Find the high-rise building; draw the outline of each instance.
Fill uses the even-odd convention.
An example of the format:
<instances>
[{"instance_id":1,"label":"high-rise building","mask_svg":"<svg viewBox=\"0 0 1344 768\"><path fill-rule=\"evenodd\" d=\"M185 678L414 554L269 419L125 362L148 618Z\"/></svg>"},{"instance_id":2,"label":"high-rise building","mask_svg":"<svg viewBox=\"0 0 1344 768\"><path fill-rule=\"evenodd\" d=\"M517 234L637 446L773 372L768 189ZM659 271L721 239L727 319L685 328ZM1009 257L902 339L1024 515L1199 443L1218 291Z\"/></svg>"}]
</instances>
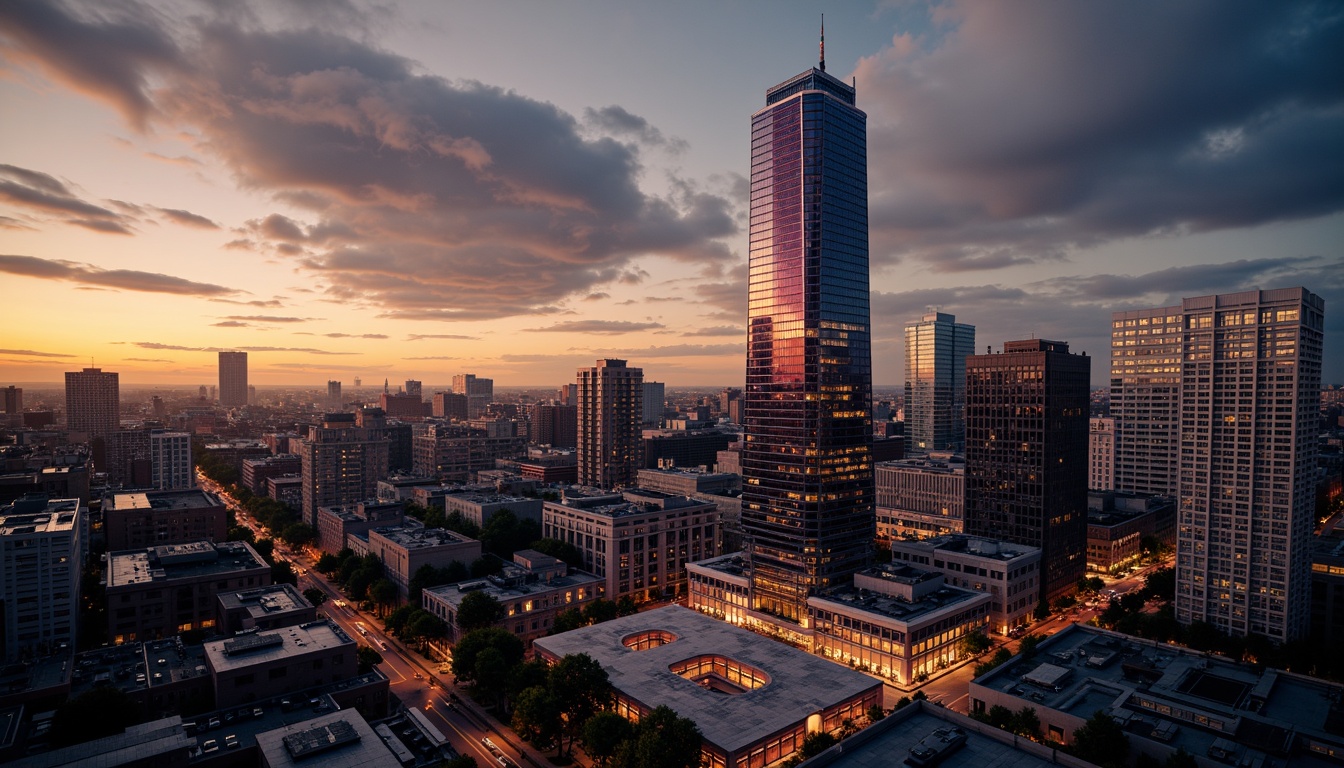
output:
<instances>
[{"instance_id":1,"label":"high-rise building","mask_svg":"<svg viewBox=\"0 0 1344 768\"><path fill-rule=\"evenodd\" d=\"M720 394L720 412L731 424L742 424L742 390L738 388L724 388Z\"/></svg>"},{"instance_id":2,"label":"high-rise building","mask_svg":"<svg viewBox=\"0 0 1344 768\"><path fill-rule=\"evenodd\" d=\"M751 567L751 608L806 625L808 594L843 580L869 563L874 534L874 483L872 449L866 115L856 107L855 88L824 72L824 62L766 91L766 106L752 116L748 336L744 423L742 521Z\"/></svg>"},{"instance_id":3,"label":"high-rise building","mask_svg":"<svg viewBox=\"0 0 1344 768\"><path fill-rule=\"evenodd\" d=\"M1088 490L1110 491L1115 489L1116 419L1103 417L1089 418Z\"/></svg>"},{"instance_id":4,"label":"high-rise building","mask_svg":"<svg viewBox=\"0 0 1344 768\"><path fill-rule=\"evenodd\" d=\"M666 400L665 384L661 382L643 382L643 391L642 423L646 426L660 427L662 423Z\"/></svg>"},{"instance_id":5,"label":"high-rise building","mask_svg":"<svg viewBox=\"0 0 1344 768\"><path fill-rule=\"evenodd\" d=\"M1183 623L1204 621L1235 637L1256 633L1279 643L1306 636L1310 614L1311 566L1324 317L1324 301L1302 287L1185 298L1181 307L1183 332L1180 348L1179 465L1176 618Z\"/></svg>"},{"instance_id":6,"label":"high-rise building","mask_svg":"<svg viewBox=\"0 0 1344 768\"><path fill-rule=\"evenodd\" d=\"M406 396L413 397L418 399L422 398L423 386L421 381L413 380L406 380L404 387Z\"/></svg>"},{"instance_id":7,"label":"high-rise building","mask_svg":"<svg viewBox=\"0 0 1344 768\"><path fill-rule=\"evenodd\" d=\"M449 418L459 421L468 421L468 395L449 392L436 392L433 397L431 408L432 417Z\"/></svg>"},{"instance_id":8,"label":"high-rise building","mask_svg":"<svg viewBox=\"0 0 1344 768\"><path fill-rule=\"evenodd\" d=\"M577 405L576 384L563 384L559 389L557 395L557 400L560 405Z\"/></svg>"},{"instance_id":9,"label":"high-rise building","mask_svg":"<svg viewBox=\"0 0 1344 768\"><path fill-rule=\"evenodd\" d=\"M65 372L67 428L71 431L84 432L92 436L104 436L117 430L119 426L119 373L105 372L98 368L86 368L79 372Z\"/></svg>"},{"instance_id":10,"label":"high-rise building","mask_svg":"<svg viewBox=\"0 0 1344 768\"><path fill-rule=\"evenodd\" d=\"M531 442L542 445L549 445L555 448L575 448L577 444L577 407L573 405L538 404L533 408Z\"/></svg>"},{"instance_id":11,"label":"high-rise building","mask_svg":"<svg viewBox=\"0 0 1344 768\"><path fill-rule=\"evenodd\" d=\"M327 414L321 424L310 426L304 438L295 442L301 459L303 521L316 526L318 508L361 501L376 498L377 481L388 474L390 441L374 429L355 425L356 414Z\"/></svg>"},{"instance_id":12,"label":"high-rise building","mask_svg":"<svg viewBox=\"0 0 1344 768\"><path fill-rule=\"evenodd\" d=\"M9 414L21 414L23 411L23 389L10 385L3 391L4 395L4 413Z\"/></svg>"},{"instance_id":13,"label":"high-rise building","mask_svg":"<svg viewBox=\"0 0 1344 768\"><path fill-rule=\"evenodd\" d=\"M1067 343L1036 339L1006 342L1001 354L972 355L966 359L966 533L1041 548L1040 598L1046 601L1071 590L1086 571L1087 502L1090 360L1086 355L1069 353Z\"/></svg>"},{"instance_id":14,"label":"high-rise building","mask_svg":"<svg viewBox=\"0 0 1344 768\"><path fill-rule=\"evenodd\" d=\"M472 419L481 417L493 399L493 379L479 378L473 374L458 374L453 377L452 388L455 394L466 395L468 399L467 418Z\"/></svg>"},{"instance_id":15,"label":"high-rise building","mask_svg":"<svg viewBox=\"0 0 1344 768\"><path fill-rule=\"evenodd\" d=\"M191 435L187 433L155 429L149 431L149 450L151 462L151 487L161 490L186 490L194 487L194 478L191 445Z\"/></svg>"},{"instance_id":16,"label":"high-rise building","mask_svg":"<svg viewBox=\"0 0 1344 768\"><path fill-rule=\"evenodd\" d=\"M597 361L595 367L579 369L577 374L578 424L578 476L580 484L608 489L635 485L642 458L642 423L643 371L639 368L627 367L625 360L605 359Z\"/></svg>"},{"instance_id":17,"label":"high-rise building","mask_svg":"<svg viewBox=\"0 0 1344 768\"><path fill-rule=\"evenodd\" d=\"M219 403L221 407L240 407L248 404L248 358L246 352L222 351L218 353L219 395Z\"/></svg>"},{"instance_id":18,"label":"high-rise building","mask_svg":"<svg viewBox=\"0 0 1344 768\"><path fill-rule=\"evenodd\" d=\"M974 353L975 329L973 325L955 322L955 315L931 311L919 320L906 325L905 437L907 455L949 450L959 452L965 447L965 358Z\"/></svg>"},{"instance_id":19,"label":"high-rise building","mask_svg":"<svg viewBox=\"0 0 1344 768\"><path fill-rule=\"evenodd\" d=\"M48 500L44 495L20 499L0 510L0 659L9 662L17 661L21 656L39 656L56 652L61 645L73 647L80 608L81 571L88 547L88 512L78 499Z\"/></svg>"},{"instance_id":20,"label":"high-rise building","mask_svg":"<svg viewBox=\"0 0 1344 768\"><path fill-rule=\"evenodd\" d=\"M343 405L342 390L342 386L341 381L329 380L327 384L327 407L333 409L338 409Z\"/></svg>"},{"instance_id":21,"label":"high-rise building","mask_svg":"<svg viewBox=\"0 0 1344 768\"><path fill-rule=\"evenodd\" d=\"M1175 496L1178 484L1178 440L1183 322L1182 307L1173 306L1113 313L1112 320L1110 395L1110 416L1115 419L1115 490L1146 495Z\"/></svg>"}]
</instances>

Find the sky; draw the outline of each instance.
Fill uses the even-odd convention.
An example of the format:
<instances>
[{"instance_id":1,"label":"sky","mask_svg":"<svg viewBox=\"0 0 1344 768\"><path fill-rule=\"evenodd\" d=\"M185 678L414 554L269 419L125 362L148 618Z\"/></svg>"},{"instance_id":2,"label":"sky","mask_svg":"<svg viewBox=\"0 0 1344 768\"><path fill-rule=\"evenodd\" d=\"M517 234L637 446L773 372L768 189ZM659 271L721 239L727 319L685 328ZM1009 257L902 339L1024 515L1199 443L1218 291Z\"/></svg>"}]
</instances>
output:
<instances>
[{"instance_id":1,"label":"sky","mask_svg":"<svg viewBox=\"0 0 1344 768\"><path fill-rule=\"evenodd\" d=\"M935 307L977 327L977 350L1030 336L1063 340L1092 357L1093 384L1106 383L1111 312L1179 303L1181 297L1302 285L1326 299L1325 383L1344 382L1344 5L1331 2L760 2L225 0L183 2L7 0L0 4L0 206L0 384L51 382L90 364L120 373L123 386L214 384L218 349L248 350L253 385L418 381L445 385L456 372L493 377L497 386L560 385L598 358L619 357L668 385L741 385L744 377L749 122L769 87L817 64L820 11L826 10L826 71L853 83L868 121L874 381L879 388L904 382L903 326Z\"/></svg>"}]
</instances>

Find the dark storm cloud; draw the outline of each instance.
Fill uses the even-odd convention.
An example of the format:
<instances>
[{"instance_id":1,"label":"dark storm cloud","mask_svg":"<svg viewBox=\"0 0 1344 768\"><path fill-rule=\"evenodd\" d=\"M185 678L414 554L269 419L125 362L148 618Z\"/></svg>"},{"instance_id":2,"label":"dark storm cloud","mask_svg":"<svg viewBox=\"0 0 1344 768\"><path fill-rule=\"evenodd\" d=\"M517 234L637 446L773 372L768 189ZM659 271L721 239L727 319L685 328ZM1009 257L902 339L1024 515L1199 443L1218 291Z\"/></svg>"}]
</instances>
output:
<instances>
[{"instance_id":1,"label":"dark storm cloud","mask_svg":"<svg viewBox=\"0 0 1344 768\"><path fill-rule=\"evenodd\" d=\"M106 269L89 264L62 260L52 260L20 255L0 255L0 272L34 278L69 282L134 291L206 297L235 294L236 290L213 284L195 282L173 276L134 270Z\"/></svg>"},{"instance_id":2,"label":"dark storm cloud","mask_svg":"<svg viewBox=\"0 0 1344 768\"><path fill-rule=\"evenodd\" d=\"M654 322L615 321L595 320L577 320L557 323L551 326L523 329L529 332L582 333L595 334L621 334L639 331L665 328L663 324Z\"/></svg>"},{"instance_id":3,"label":"dark storm cloud","mask_svg":"<svg viewBox=\"0 0 1344 768\"><path fill-rule=\"evenodd\" d=\"M309 226L275 214L253 224L252 235L300 258L300 267L319 276L330 299L358 302L403 319L481 319L547 311L560 297L589 294L595 286L627 277L630 259L650 253L697 262L722 260L728 249L716 239L737 233L729 202L714 194L677 192L665 199L643 193L637 182L642 169L638 146L606 138L587 139L577 118L555 107L493 86L415 74L411 61L304 22L302 29L264 29L248 9L218 4L215 17L175 27L133 1L105 13L100 4L70 5L21 2L0 5L0 33L16 53L77 88L113 102L134 126L161 125L200 135L199 151L212 153L231 169L242 186L264 192L309 212ZM636 127L640 119L619 108L607 108L604 119Z\"/></svg>"},{"instance_id":4,"label":"dark storm cloud","mask_svg":"<svg viewBox=\"0 0 1344 768\"><path fill-rule=\"evenodd\" d=\"M878 260L913 256L944 272L993 269L1066 257L1072 250L1123 237L1243 227L1326 215L1344 206L1344 14L1336 3L1220 3L1208 2L1103 4L1041 2L1024 4L949 3L935 12L941 39L924 41L898 36L891 47L859 63L856 73L864 107L870 116L870 167L902 170L871 175L873 253Z\"/></svg>"}]
</instances>

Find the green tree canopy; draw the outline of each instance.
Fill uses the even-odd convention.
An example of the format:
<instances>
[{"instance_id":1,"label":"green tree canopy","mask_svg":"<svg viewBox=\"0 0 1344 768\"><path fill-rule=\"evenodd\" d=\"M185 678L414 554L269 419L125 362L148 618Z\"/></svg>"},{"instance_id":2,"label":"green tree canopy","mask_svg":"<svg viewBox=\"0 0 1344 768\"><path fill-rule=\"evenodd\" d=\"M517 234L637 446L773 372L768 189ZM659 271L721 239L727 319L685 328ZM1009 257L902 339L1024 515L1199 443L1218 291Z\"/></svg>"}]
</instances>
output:
<instances>
[{"instance_id":1,"label":"green tree canopy","mask_svg":"<svg viewBox=\"0 0 1344 768\"><path fill-rule=\"evenodd\" d=\"M464 596L458 608L455 620L460 634L493 626L505 618L507 612L504 606L493 596L483 591L473 591Z\"/></svg>"},{"instance_id":2,"label":"green tree canopy","mask_svg":"<svg viewBox=\"0 0 1344 768\"><path fill-rule=\"evenodd\" d=\"M693 721L679 716L664 704L644 716L635 727L634 736L623 743L611 764L617 768L696 768L700 765L702 736Z\"/></svg>"},{"instance_id":3,"label":"green tree canopy","mask_svg":"<svg viewBox=\"0 0 1344 768\"><path fill-rule=\"evenodd\" d=\"M366 645L360 645L357 650L357 660L358 670L360 674L364 674L372 670L373 667L383 662L383 657L378 651L371 647Z\"/></svg>"},{"instance_id":4,"label":"green tree canopy","mask_svg":"<svg viewBox=\"0 0 1344 768\"><path fill-rule=\"evenodd\" d=\"M315 607L319 607L328 600L328 596L325 591L315 587L311 587L302 591L303 596Z\"/></svg>"},{"instance_id":5,"label":"green tree canopy","mask_svg":"<svg viewBox=\"0 0 1344 768\"><path fill-rule=\"evenodd\" d=\"M1119 724L1104 712L1098 710L1083 726L1073 732L1072 752L1079 758L1106 768L1113 766L1126 766L1130 746L1128 738Z\"/></svg>"},{"instance_id":6,"label":"green tree canopy","mask_svg":"<svg viewBox=\"0 0 1344 768\"><path fill-rule=\"evenodd\" d=\"M534 686L521 691L514 702L512 720L513 726L519 735L541 749L548 749L557 744L560 737L562 723L560 703L556 701L550 691L544 686Z\"/></svg>"},{"instance_id":7,"label":"green tree canopy","mask_svg":"<svg viewBox=\"0 0 1344 768\"><path fill-rule=\"evenodd\" d=\"M624 717L610 710L596 713L584 724L581 736L581 742L586 753L595 760L598 766L606 766L616 755L622 744L634 735L634 726Z\"/></svg>"},{"instance_id":8,"label":"green tree canopy","mask_svg":"<svg viewBox=\"0 0 1344 768\"><path fill-rule=\"evenodd\" d=\"M497 648L510 667L520 664L524 656L524 642L511 632L497 627L472 630L461 637L455 646L452 659L452 673L461 682L472 684L477 682L476 668L477 658L486 648Z\"/></svg>"},{"instance_id":9,"label":"green tree canopy","mask_svg":"<svg viewBox=\"0 0 1344 768\"><path fill-rule=\"evenodd\" d=\"M609 707L614 697L614 691L606 671L597 661L587 654L571 654L564 657L552 666L548 675L547 686L555 700L560 704L563 723L561 735L568 744L563 746L567 755L576 740L581 736L583 726L593 715Z\"/></svg>"}]
</instances>

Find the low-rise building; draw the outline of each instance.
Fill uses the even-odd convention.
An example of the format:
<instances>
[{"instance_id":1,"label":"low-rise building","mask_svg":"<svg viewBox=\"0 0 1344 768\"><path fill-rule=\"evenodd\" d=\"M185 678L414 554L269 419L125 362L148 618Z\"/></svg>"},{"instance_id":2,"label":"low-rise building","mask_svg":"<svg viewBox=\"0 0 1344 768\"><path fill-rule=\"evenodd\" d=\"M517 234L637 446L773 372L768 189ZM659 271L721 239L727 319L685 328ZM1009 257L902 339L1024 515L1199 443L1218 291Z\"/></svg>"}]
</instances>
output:
<instances>
[{"instance_id":1,"label":"low-rise building","mask_svg":"<svg viewBox=\"0 0 1344 768\"><path fill-rule=\"evenodd\" d=\"M298 477L301 470L301 458L296 454L281 453L283 454L254 458L244 459L242 463L241 484L255 495L267 495L267 479L292 475Z\"/></svg>"},{"instance_id":2,"label":"low-rise building","mask_svg":"<svg viewBox=\"0 0 1344 768\"><path fill-rule=\"evenodd\" d=\"M130 491L112 491L102 497L102 511L107 548L110 552L197 541L223 542L227 539L227 507L218 496L200 489L184 490Z\"/></svg>"},{"instance_id":3,"label":"low-rise building","mask_svg":"<svg viewBox=\"0 0 1344 768\"><path fill-rule=\"evenodd\" d=\"M385 527L401 525L405 520L403 503L399 501L377 502L366 501L353 504L319 507L317 518L317 545L320 550L334 554L347 546L349 534L366 532L375 527Z\"/></svg>"},{"instance_id":4,"label":"low-rise building","mask_svg":"<svg viewBox=\"0 0 1344 768\"><path fill-rule=\"evenodd\" d=\"M223 542L215 544L203 541L108 553L105 579L109 636L115 644L166 638L188 631L215 628L217 612L217 596L221 593L242 591L271 584L271 568L250 545L244 542Z\"/></svg>"},{"instance_id":5,"label":"low-rise building","mask_svg":"<svg viewBox=\"0 0 1344 768\"><path fill-rule=\"evenodd\" d=\"M631 615L534 641L538 655L553 663L569 654L587 653L605 668L616 691L616 711L635 721L662 704L695 723L703 736L702 765L714 768L771 765L796 753L809 733L838 731L846 720L858 720L882 699L882 682L843 666L675 605Z\"/></svg>"},{"instance_id":6,"label":"low-rise building","mask_svg":"<svg viewBox=\"0 0 1344 768\"><path fill-rule=\"evenodd\" d=\"M271 698L295 691L344 681L357 676L357 645L336 623L326 620L264 632L244 634L232 638L205 642L204 647L206 665L214 682L217 707L225 708Z\"/></svg>"},{"instance_id":7,"label":"low-rise building","mask_svg":"<svg viewBox=\"0 0 1344 768\"><path fill-rule=\"evenodd\" d=\"M1116 571L1137 560L1142 551L1143 537L1155 537L1160 543L1174 544L1176 512L1173 498L1121 492L1088 492L1087 570L1094 572L1105 573Z\"/></svg>"},{"instance_id":8,"label":"low-rise building","mask_svg":"<svg viewBox=\"0 0 1344 768\"><path fill-rule=\"evenodd\" d=\"M640 489L630 489L622 493L585 497L566 496L561 502L546 502L543 507L543 536L571 543L583 554L584 570L602 577L605 598L612 600L627 596L642 599L653 599L684 592L686 580L685 564L719 555L719 524L717 507L709 502Z\"/></svg>"},{"instance_id":9,"label":"low-rise building","mask_svg":"<svg viewBox=\"0 0 1344 768\"><path fill-rule=\"evenodd\" d=\"M927 457L875 463L876 517L877 539L881 545L897 539L916 539L965 532L965 462L961 457L953 454L931 454Z\"/></svg>"},{"instance_id":10,"label":"low-rise building","mask_svg":"<svg viewBox=\"0 0 1344 768\"><path fill-rule=\"evenodd\" d=\"M1344 735L1339 727L1344 686L1309 677L1212 656L1195 650L1143 640L1075 622L1039 643L1031 657L1017 656L970 682L970 712L988 712L993 706L1034 709L1041 724L1040 736L1064 744L1074 744L1076 731L1099 710L1119 723L1128 738L1131 758L1143 754L1162 763L1180 748L1203 765L1269 766L1290 765L1295 768L1336 765L1344 749Z\"/></svg>"},{"instance_id":11,"label":"low-rise building","mask_svg":"<svg viewBox=\"0 0 1344 768\"><path fill-rule=\"evenodd\" d=\"M367 533L368 553L378 557L389 580L397 586L399 599L404 600L408 598L410 578L423 566L430 565L436 568L444 568L454 561L469 565L482 555L481 542L446 529L402 526L370 528ZM347 541L357 538L352 535Z\"/></svg>"},{"instance_id":12,"label":"low-rise building","mask_svg":"<svg viewBox=\"0 0 1344 768\"><path fill-rule=\"evenodd\" d=\"M704 494L723 494L742 490L742 477L737 474L674 467L663 469L640 469L637 474L639 488L672 494L693 497Z\"/></svg>"},{"instance_id":13,"label":"low-rise building","mask_svg":"<svg viewBox=\"0 0 1344 768\"><path fill-rule=\"evenodd\" d=\"M222 634L231 634L253 630L272 630L282 627L307 623L317 619L317 610L294 585L282 583L235 592L220 593L217 597L217 612L216 631Z\"/></svg>"},{"instance_id":14,"label":"low-rise building","mask_svg":"<svg viewBox=\"0 0 1344 768\"><path fill-rule=\"evenodd\" d=\"M1311 583L1311 619L1310 632L1313 639L1338 647L1344 640L1344 536L1314 536L1312 540Z\"/></svg>"},{"instance_id":15,"label":"low-rise building","mask_svg":"<svg viewBox=\"0 0 1344 768\"><path fill-rule=\"evenodd\" d=\"M1029 624L1037 603L1039 591L1040 548L959 534L950 534L928 539L910 541L894 540L891 545L893 562L942 571L949 585L991 594L990 630L1005 635L1013 627Z\"/></svg>"},{"instance_id":16,"label":"low-rise building","mask_svg":"<svg viewBox=\"0 0 1344 768\"><path fill-rule=\"evenodd\" d=\"M342 710L256 734L255 739L259 759L256 764L268 768L295 768L316 763L331 766L358 766L362 768L404 768L405 763L388 743L356 712ZM414 761L414 755L403 747L402 751Z\"/></svg>"},{"instance_id":17,"label":"low-rise building","mask_svg":"<svg viewBox=\"0 0 1344 768\"><path fill-rule=\"evenodd\" d=\"M421 487L438 486L439 482L431 478L408 475L393 475L393 476L379 480L377 484L377 499L382 502L400 502L413 501L415 496L415 489Z\"/></svg>"},{"instance_id":18,"label":"low-rise building","mask_svg":"<svg viewBox=\"0 0 1344 768\"><path fill-rule=\"evenodd\" d=\"M423 607L444 621L449 627L448 642L457 642L456 625L457 610L466 595L479 591L496 599L506 610L506 616L498 625L514 633L530 645L532 641L549 633L558 614L571 608L578 609L599 598L601 581L599 577L579 571L569 572L565 562L532 550L522 550L514 554L512 563L507 564L501 574L424 590L422 594Z\"/></svg>"},{"instance_id":19,"label":"low-rise building","mask_svg":"<svg viewBox=\"0 0 1344 768\"><path fill-rule=\"evenodd\" d=\"M495 513L504 510L511 511L519 520L528 519L541 523L543 501L538 498L531 498L493 493L480 493L464 491L460 493L446 493L442 498L445 513L458 512L466 520L479 527L483 527Z\"/></svg>"},{"instance_id":20,"label":"low-rise building","mask_svg":"<svg viewBox=\"0 0 1344 768\"><path fill-rule=\"evenodd\" d=\"M77 499L51 500L41 496L23 498L0 510L0 658L8 662L56 652L74 645L79 609L81 571L88 540L88 512Z\"/></svg>"},{"instance_id":21,"label":"low-rise building","mask_svg":"<svg viewBox=\"0 0 1344 768\"><path fill-rule=\"evenodd\" d=\"M281 502L296 510L300 509L302 505L302 492L303 480L300 475L287 475L267 479L265 493L268 497Z\"/></svg>"}]
</instances>

